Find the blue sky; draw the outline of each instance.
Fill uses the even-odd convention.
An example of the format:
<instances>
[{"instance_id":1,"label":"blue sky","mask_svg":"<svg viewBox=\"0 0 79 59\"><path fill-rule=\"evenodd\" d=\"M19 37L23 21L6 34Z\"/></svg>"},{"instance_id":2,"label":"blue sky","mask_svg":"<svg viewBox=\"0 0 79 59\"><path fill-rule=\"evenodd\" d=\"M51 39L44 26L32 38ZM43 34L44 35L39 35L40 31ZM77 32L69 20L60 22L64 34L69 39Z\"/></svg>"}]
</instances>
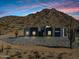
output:
<instances>
[{"instance_id":1,"label":"blue sky","mask_svg":"<svg viewBox=\"0 0 79 59\"><path fill-rule=\"evenodd\" d=\"M24 16L30 14L30 13L34 13L41 10L45 8L56 8L58 10L68 14L74 17L78 20L79 20L79 0L0 0L0 17L12 15L20 16Z\"/></svg>"}]
</instances>

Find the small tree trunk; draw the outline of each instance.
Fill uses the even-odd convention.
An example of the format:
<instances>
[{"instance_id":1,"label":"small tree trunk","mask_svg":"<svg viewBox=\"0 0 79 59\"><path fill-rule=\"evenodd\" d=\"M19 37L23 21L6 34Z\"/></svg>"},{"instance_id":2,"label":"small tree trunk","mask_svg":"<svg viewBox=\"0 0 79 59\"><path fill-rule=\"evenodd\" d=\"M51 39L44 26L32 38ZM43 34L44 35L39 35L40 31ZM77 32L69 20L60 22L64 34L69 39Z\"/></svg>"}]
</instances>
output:
<instances>
[{"instance_id":1,"label":"small tree trunk","mask_svg":"<svg viewBox=\"0 0 79 59\"><path fill-rule=\"evenodd\" d=\"M70 29L69 36L70 44L70 48L72 48L72 43L74 42L75 38L75 34L74 29Z\"/></svg>"}]
</instances>

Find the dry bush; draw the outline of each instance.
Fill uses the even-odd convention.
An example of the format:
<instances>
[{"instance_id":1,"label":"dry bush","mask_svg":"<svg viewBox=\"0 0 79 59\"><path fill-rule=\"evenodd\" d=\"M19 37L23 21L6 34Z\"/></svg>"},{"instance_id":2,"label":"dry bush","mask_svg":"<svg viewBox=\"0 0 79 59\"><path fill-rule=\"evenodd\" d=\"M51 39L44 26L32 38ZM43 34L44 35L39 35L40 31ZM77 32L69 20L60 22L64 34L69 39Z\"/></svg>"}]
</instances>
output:
<instances>
[{"instance_id":1,"label":"dry bush","mask_svg":"<svg viewBox=\"0 0 79 59\"><path fill-rule=\"evenodd\" d=\"M8 45L4 48L8 50L11 49L13 48L9 45Z\"/></svg>"},{"instance_id":2,"label":"dry bush","mask_svg":"<svg viewBox=\"0 0 79 59\"><path fill-rule=\"evenodd\" d=\"M66 52L63 52L59 53L60 54L56 57L59 59L63 59L63 56L67 54Z\"/></svg>"},{"instance_id":3,"label":"dry bush","mask_svg":"<svg viewBox=\"0 0 79 59\"><path fill-rule=\"evenodd\" d=\"M40 58L41 56L38 51L34 51L33 54L34 52L35 58Z\"/></svg>"}]
</instances>

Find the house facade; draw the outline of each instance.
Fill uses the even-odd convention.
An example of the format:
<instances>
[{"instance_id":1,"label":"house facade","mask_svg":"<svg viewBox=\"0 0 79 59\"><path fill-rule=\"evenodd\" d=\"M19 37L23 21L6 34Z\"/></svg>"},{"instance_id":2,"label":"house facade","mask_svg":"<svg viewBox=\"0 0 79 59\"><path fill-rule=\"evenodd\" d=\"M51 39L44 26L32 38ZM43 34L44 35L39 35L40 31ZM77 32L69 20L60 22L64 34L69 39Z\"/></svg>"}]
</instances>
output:
<instances>
[{"instance_id":1,"label":"house facade","mask_svg":"<svg viewBox=\"0 0 79 59\"><path fill-rule=\"evenodd\" d=\"M48 37L46 36L55 37L68 37L67 31L68 29L64 27L53 27L49 26L46 26L42 27L31 27L27 28L27 26L24 30L24 35L27 36L40 36L38 37L42 36L40 37L45 36Z\"/></svg>"}]
</instances>

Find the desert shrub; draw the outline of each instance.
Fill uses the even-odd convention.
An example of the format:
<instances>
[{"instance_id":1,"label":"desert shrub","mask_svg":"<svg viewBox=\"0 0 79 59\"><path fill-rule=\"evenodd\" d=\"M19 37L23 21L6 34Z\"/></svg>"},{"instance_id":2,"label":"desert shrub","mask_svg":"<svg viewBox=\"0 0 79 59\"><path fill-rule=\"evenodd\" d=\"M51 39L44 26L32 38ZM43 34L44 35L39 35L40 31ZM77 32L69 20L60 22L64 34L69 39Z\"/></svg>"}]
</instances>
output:
<instances>
[{"instance_id":1,"label":"desert shrub","mask_svg":"<svg viewBox=\"0 0 79 59\"><path fill-rule=\"evenodd\" d=\"M44 55L46 53L42 52L41 54Z\"/></svg>"},{"instance_id":2,"label":"desert shrub","mask_svg":"<svg viewBox=\"0 0 79 59\"><path fill-rule=\"evenodd\" d=\"M4 49L0 48L0 52L3 52L3 50Z\"/></svg>"},{"instance_id":3,"label":"desert shrub","mask_svg":"<svg viewBox=\"0 0 79 59\"><path fill-rule=\"evenodd\" d=\"M59 56L56 58L61 59L62 59L62 56Z\"/></svg>"},{"instance_id":4,"label":"desert shrub","mask_svg":"<svg viewBox=\"0 0 79 59\"><path fill-rule=\"evenodd\" d=\"M57 58L59 59L63 59L63 55L68 53L64 52L63 52L59 54Z\"/></svg>"},{"instance_id":5,"label":"desert shrub","mask_svg":"<svg viewBox=\"0 0 79 59\"><path fill-rule=\"evenodd\" d=\"M38 51L34 51L33 54L34 52L35 58L40 58L41 56Z\"/></svg>"},{"instance_id":6,"label":"desert shrub","mask_svg":"<svg viewBox=\"0 0 79 59\"><path fill-rule=\"evenodd\" d=\"M15 57L16 55L18 58L22 58L22 55L20 51L16 51Z\"/></svg>"},{"instance_id":7,"label":"desert shrub","mask_svg":"<svg viewBox=\"0 0 79 59\"><path fill-rule=\"evenodd\" d=\"M4 49L10 49L13 48L9 45L6 45L8 46Z\"/></svg>"},{"instance_id":8,"label":"desert shrub","mask_svg":"<svg viewBox=\"0 0 79 59\"><path fill-rule=\"evenodd\" d=\"M32 52L28 55L29 59L40 59L41 57L41 56L38 51L30 51Z\"/></svg>"},{"instance_id":9,"label":"desert shrub","mask_svg":"<svg viewBox=\"0 0 79 59\"><path fill-rule=\"evenodd\" d=\"M21 58L22 58L22 55L19 55L16 57Z\"/></svg>"},{"instance_id":10,"label":"desert shrub","mask_svg":"<svg viewBox=\"0 0 79 59\"><path fill-rule=\"evenodd\" d=\"M54 57L54 53L49 52L47 56L49 58L53 58Z\"/></svg>"},{"instance_id":11,"label":"desert shrub","mask_svg":"<svg viewBox=\"0 0 79 59\"><path fill-rule=\"evenodd\" d=\"M11 59L11 57L7 57L4 59Z\"/></svg>"},{"instance_id":12,"label":"desert shrub","mask_svg":"<svg viewBox=\"0 0 79 59\"><path fill-rule=\"evenodd\" d=\"M15 56L16 55L10 55L11 59L13 59Z\"/></svg>"},{"instance_id":13,"label":"desert shrub","mask_svg":"<svg viewBox=\"0 0 79 59\"><path fill-rule=\"evenodd\" d=\"M45 57L41 57L41 59L47 59Z\"/></svg>"},{"instance_id":14,"label":"desert shrub","mask_svg":"<svg viewBox=\"0 0 79 59\"><path fill-rule=\"evenodd\" d=\"M28 55L28 57L29 59L33 59L33 56L32 55Z\"/></svg>"},{"instance_id":15,"label":"desert shrub","mask_svg":"<svg viewBox=\"0 0 79 59\"><path fill-rule=\"evenodd\" d=\"M6 55L8 55L9 51L10 50L6 50Z\"/></svg>"},{"instance_id":16,"label":"desert shrub","mask_svg":"<svg viewBox=\"0 0 79 59\"><path fill-rule=\"evenodd\" d=\"M57 58L59 59L63 59L63 54L64 56L65 52L61 53L60 53Z\"/></svg>"},{"instance_id":17,"label":"desert shrub","mask_svg":"<svg viewBox=\"0 0 79 59\"><path fill-rule=\"evenodd\" d=\"M46 56L49 58L53 58L55 56L50 55Z\"/></svg>"},{"instance_id":18,"label":"desert shrub","mask_svg":"<svg viewBox=\"0 0 79 59\"><path fill-rule=\"evenodd\" d=\"M3 52L4 48L3 45L1 45L0 52Z\"/></svg>"},{"instance_id":19,"label":"desert shrub","mask_svg":"<svg viewBox=\"0 0 79 59\"><path fill-rule=\"evenodd\" d=\"M12 47L9 45L8 45L4 48L6 52L6 56L7 55L11 52L9 51L12 50Z\"/></svg>"},{"instance_id":20,"label":"desert shrub","mask_svg":"<svg viewBox=\"0 0 79 59\"><path fill-rule=\"evenodd\" d=\"M27 54L26 50L25 52L22 53Z\"/></svg>"}]
</instances>

